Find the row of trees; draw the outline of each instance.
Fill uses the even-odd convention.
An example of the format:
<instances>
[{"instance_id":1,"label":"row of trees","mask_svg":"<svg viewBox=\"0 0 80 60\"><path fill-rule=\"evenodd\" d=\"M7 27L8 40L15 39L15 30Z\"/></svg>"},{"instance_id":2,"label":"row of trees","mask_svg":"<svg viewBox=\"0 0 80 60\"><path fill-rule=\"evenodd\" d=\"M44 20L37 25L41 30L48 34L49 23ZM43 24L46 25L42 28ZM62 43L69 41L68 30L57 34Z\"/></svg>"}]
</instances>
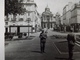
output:
<instances>
[{"instance_id":1,"label":"row of trees","mask_svg":"<svg viewBox=\"0 0 80 60\"><path fill-rule=\"evenodd\" d=\"M23 8L23 4L20 3L24 0L5 0L5 16L8 16L8 14L13 14L14 15L23 13L27 10Z\"/></svg>"}]
</instances>

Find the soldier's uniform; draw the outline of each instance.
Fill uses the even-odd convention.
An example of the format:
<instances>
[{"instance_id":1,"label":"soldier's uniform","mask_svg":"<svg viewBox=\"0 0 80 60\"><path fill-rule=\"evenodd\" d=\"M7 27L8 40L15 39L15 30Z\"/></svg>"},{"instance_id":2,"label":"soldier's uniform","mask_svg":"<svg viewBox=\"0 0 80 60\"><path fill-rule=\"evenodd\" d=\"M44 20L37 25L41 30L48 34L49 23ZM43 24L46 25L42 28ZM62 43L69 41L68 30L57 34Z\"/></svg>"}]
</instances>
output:
<instances>
[{"instance_id":1,"label":"soldier's uniform","mask_svg":"<svg viewBox=\"0 0 80 60\"><path fill-rule=\"evenodd\" d=\"M43 32L39 34L41 35L39 36L40 38L40 46L41 52L44 52L45 48L45 46L47 35L47 34Z\"/></svg>"},{"instance_id":2,"label":"soldier's uniform","mask_svg":"<svg viewBox=\"0 0 80 60\"><path fill-rule=\"evenodd\" d=\"M74 34L72 33L70 34L68 34L67 37L68 44L69 54L69 59L72 60L73 60L73 51L76 39Z\"/></svg>"}]
</instances>

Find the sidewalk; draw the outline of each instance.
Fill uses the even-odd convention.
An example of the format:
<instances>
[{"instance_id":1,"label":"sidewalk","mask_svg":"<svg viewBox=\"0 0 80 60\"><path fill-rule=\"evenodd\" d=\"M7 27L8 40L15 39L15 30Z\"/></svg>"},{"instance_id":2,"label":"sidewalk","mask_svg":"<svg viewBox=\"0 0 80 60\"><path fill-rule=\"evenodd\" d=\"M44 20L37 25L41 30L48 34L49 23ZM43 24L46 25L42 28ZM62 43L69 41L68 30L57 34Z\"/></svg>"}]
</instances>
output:
<instances>
[{"instance_id":1,"label":"sidewalk","mask_svg":"<svg viewBox=\"0 0 80 60\"><path fill-rule=\"evenodd\" d=\"M14 42L15 41L26 40L30 40L34 38L36 36L32 36L32 35L28 37L24 36L21 37L23 38L18 38L18 36L14 36L13 39L9 39L5 40L5 46L9 44L10 43Z\"/></svg>"}]
</instances>

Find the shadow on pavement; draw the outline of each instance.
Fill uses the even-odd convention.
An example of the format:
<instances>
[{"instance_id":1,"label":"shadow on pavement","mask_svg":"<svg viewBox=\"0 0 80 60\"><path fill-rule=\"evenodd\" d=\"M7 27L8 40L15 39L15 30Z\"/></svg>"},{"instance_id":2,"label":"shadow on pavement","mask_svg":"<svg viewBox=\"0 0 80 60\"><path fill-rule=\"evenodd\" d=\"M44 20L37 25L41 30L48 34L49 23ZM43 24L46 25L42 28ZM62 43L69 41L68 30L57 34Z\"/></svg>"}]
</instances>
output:
<instances>
[{"instance_id":1,"label":"shadow on pavement","mask_svg":"<svg viewBox=\"0 0 80 60\"><path fill-rule=\"evenodd\" d=\"M41 53L41 51L30 51L36 53Z\"/></svg>"},{"instance_id":2,"label":"shadow on pavement","mask_svg":"<svg viewBox=\"0 0 80 60\"><path fill-rule=\"evenodd\" d=\"M55 57L55 59L62 60L68 60L68 58L65 58Z\"/></svg>"}]
</instances>

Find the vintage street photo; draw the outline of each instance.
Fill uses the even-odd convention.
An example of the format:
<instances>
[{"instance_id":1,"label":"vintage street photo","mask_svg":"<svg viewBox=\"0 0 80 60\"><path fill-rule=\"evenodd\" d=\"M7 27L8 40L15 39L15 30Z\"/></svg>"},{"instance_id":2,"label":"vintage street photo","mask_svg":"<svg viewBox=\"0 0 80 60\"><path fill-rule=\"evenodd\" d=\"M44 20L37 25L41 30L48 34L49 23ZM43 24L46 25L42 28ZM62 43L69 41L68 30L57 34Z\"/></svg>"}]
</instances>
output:
<instances>
[{"instance_id":1,"label":"vintage street photo","mask_svg":"<svg viewBox=\"0 0 80 60\"><path fill-rule=\"evenodd\" d=\"M5 60L80 60L80 0L5 0L4 3L4 20L5 24L4 28L5 28L4 36L5 56Z\"/></svg>"}]
</instances>

